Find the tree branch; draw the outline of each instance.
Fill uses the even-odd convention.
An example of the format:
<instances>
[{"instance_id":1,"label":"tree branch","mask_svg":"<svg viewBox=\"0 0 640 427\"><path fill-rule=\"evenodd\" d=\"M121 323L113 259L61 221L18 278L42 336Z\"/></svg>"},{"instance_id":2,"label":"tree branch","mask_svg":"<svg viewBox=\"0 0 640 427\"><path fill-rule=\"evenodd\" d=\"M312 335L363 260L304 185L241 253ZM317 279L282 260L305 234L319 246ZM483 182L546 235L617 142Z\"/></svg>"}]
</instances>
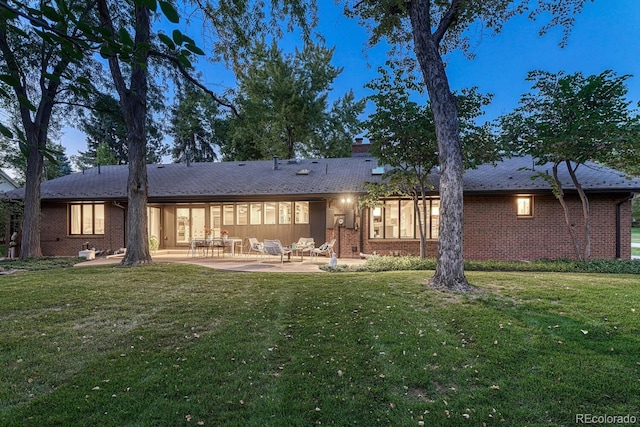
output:
<instances>
[{"instance_id":1,"label":"tree branch","mask_svg":"<svg viewBox=\"0 0 640 427\"><path fill-rule=\"evenodd\" d=\"M149 51L149 55L155 57L163 59L174 65L183 76L190 82L202 90L214 99L214 101L223 106L229 108L236 117L241 118L240 114L233 104L221 98L216 94L191 75L185 66L175 57L153 49Z\"/></svg>"},{"instance_id":2,"label":"tree branch","mask_svg":"<svg viewBox=\"0 0 640 427\"><path fill-rule=\"evenodd\" d=\"M460 7L459 0L452 0L450 7L441 19L437 29L436 30L433 35L436 45L439 45L444 36L446 32L455 21L457 19Z\"/></svg>"}]
</instances>

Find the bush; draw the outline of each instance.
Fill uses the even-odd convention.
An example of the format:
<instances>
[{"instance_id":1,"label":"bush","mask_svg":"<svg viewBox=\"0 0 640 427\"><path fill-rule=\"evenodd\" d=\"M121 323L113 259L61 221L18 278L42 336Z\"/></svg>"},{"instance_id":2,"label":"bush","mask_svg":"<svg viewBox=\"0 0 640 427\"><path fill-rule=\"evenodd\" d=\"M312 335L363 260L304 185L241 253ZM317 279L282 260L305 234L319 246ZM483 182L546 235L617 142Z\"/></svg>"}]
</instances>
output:
<instances>
[{"instance_id":1,"label":"bush","mask_svg":"<svg viewBox=\"0 0 640 427\"><path fill-rule=\"evenodd\" d=\"M568 260L538 260L533 262L519 261L465 261L465 270L472 271L503 271L526 272L558 272L636 274L640 274L640 260L594 260L587 262ZM416 256L395 257L385 256L371 256L362 266L341 266L335 269L324 268L325 270L338 272L342 271L361 272L398 271L415 270L435 270L436 259L421 259Z\"/></svg>"}]
</instances>

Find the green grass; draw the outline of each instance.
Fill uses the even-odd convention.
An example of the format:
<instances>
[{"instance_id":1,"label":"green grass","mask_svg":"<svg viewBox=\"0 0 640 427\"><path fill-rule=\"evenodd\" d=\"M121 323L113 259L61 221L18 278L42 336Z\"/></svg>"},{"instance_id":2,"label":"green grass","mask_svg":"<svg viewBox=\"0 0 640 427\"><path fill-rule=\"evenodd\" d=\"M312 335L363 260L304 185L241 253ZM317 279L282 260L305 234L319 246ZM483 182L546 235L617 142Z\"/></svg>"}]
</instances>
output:
<instances>
[{"instance_id":1,"label":"green grass","mask_svg":"<svg viewBox=\"0 0 640 427\"><path fill-rule=\"evenodd\" d=\"M433 426L464 425L572 425L579 413L640 416L640 294L637 275L467 272L468 278L480 291L466 295L435 292L424 285L429 271L323 274L232 273L188 265L158 263L140 268L100 267L66 268L18 273L0 277L0 425L99 425L103 426L142 425L271 426L350 425Z\"/></svg>"}]
</instances>

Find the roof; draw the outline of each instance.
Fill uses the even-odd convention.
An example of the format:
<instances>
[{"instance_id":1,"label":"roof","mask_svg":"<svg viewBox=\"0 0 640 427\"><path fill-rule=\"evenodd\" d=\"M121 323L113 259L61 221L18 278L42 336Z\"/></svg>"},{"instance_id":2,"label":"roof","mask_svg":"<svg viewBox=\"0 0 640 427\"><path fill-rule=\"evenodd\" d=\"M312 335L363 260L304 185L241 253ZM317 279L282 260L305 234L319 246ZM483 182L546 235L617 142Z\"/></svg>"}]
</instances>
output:
<instances>
[{"instance_id":1,"label":"roof","mask_svg":"<svg viewBox=\"0 0 640 427\"><path fill-rule=\"evenodd\" d=\"M3 191L15 189L19 187L15 180L2 170L0 168L0 191Z\"/></svg>"},{"instance_id":2,"label":"roof","mask_svg":"<svg viewBox=\"0 0 640 427\"><path fill-rule=\"evenodd\" d=\"M373 175L371 170L378 166L376 159L371 156L327 159L280 160L276 169L273 161L226 162L155 164L147 166L149 185L149 201L239 200L265 197L306 198L321 198L331 195L348 193L355 194L364 192L364 182L380 182L380 175ZM551 172L551 165L535 166L532 157L505 158L495 164L486 164L464 172L464 190L466 194L517 193L550 192L550 185L543 179L531 179L535 174L541 172ZM42 200L103 200L127 198L126 186L128 174L128 165L98 167L43 182L41 188ZM631 179L618 171L591 163L579 166L577 174L586 192L640 192L640 178ZM574 188L567 171L561 168L561 178L566 192ZM10 198L22 198L25 191L21 189L8 192ZM437 174L433 173L432 180L437 188ZM306 170L309 174L297 174L302 170Z\"/></svg>"}]
</instances>

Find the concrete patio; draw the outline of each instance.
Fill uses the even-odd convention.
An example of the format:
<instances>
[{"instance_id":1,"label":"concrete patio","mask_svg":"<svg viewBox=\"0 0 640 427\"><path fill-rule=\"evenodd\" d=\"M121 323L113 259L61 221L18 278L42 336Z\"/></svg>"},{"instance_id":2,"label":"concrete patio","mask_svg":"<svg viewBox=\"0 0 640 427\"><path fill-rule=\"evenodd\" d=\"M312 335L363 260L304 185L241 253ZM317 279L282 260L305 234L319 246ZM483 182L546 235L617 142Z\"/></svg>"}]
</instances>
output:
<instances>
[{"instance_id":1,"label":"concrete patio","mask_svg":"<svg viewBox=\"0 0 640 427\"><path fill-rule=\"evenodd\" d=\"M298 256L292 256L291 261L285 261L281 266L279 257L271 256L239 255L232 256L228 253L224 256L191 256L187 251L181 252L174 251L170 252L159 251L151 254L154 262L169 262L195 264L209 268L232 271L257 272L300 273L321 273L326 271L320 269L321 266L328 265L330 260L326 257L319 257L315 258L305 257L302 262ZM123 255L101 257L76 264L75 267L98 265L119 264ZM338 265L362 265L365 260L358 258L338 258Z\"/></svg>"}]
</instances>

